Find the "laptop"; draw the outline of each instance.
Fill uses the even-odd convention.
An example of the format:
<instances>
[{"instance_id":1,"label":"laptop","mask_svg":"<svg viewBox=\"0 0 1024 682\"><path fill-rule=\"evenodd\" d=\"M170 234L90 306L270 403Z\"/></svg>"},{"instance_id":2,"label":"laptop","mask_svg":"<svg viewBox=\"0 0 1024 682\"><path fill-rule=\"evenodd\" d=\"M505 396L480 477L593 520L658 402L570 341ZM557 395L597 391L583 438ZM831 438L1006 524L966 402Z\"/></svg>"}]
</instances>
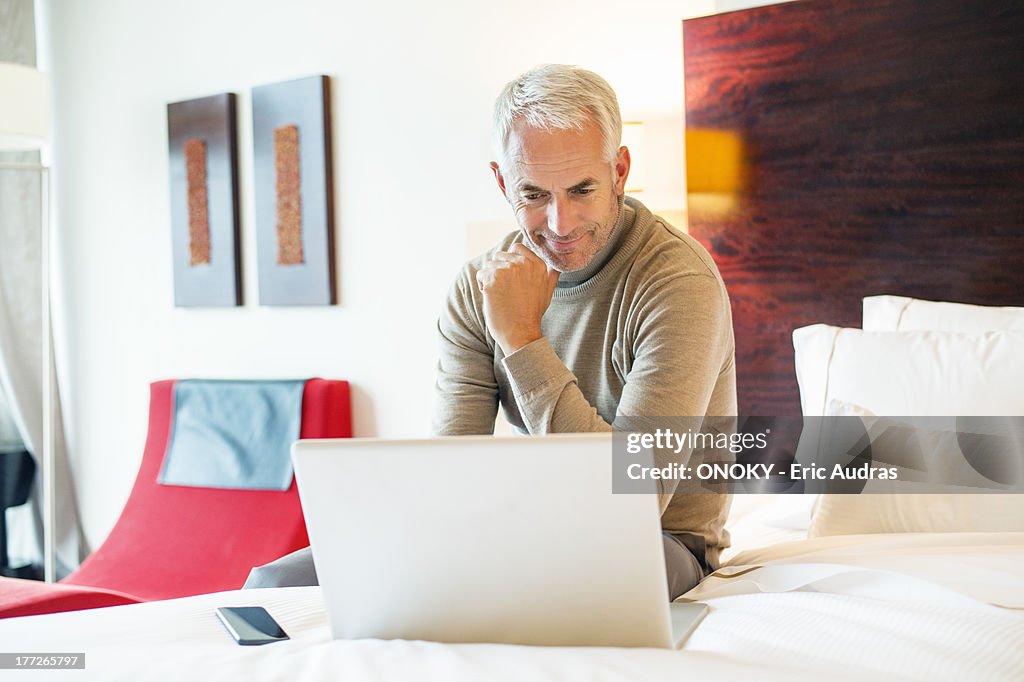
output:
<instances>
[{"instance_id":1,"label":"laptop","mask_svg":"<svg viewBox=\"0 0 1024 682\"><path fill-rule=\"evenodd\" d=\"M706 614L706 604L669 604L657 496L612 493L612 434L576 434L538 437L450 437L426 440L347 439L297 441L292 449L298 488L333 639L372 638L559 646L679 647Z\"/></svg>"}]
</instances>

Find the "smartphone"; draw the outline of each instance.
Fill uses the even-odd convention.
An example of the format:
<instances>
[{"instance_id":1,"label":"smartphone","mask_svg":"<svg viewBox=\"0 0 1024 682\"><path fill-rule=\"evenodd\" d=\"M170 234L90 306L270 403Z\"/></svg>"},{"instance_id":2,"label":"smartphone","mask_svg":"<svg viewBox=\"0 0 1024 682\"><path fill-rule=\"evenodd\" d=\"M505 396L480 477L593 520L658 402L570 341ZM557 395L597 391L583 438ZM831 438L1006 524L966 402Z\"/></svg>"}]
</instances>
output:
<instances>
[{"instance_id":1,"label":"smartphone","mask_svg":"<svg viewBox=\"0 0 1024 682\"><path fill-rule=\"evenodd\" d=\"M263 607L249 607L221 607L216 610L217 615L227 630L240 645L260 645L290 639L280 626Z\"/></svg>"}]
</instances>

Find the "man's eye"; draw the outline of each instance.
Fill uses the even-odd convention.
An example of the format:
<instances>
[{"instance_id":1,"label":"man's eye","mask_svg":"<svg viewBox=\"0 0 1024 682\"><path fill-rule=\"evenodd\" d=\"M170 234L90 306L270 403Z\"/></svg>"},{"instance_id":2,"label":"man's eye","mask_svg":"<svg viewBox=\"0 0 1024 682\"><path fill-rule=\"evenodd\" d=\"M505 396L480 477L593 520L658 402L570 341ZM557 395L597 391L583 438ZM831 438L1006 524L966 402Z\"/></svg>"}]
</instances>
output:
<instances>
[{"instance_id":1,"label":"man's eye","mask_svg":"<svg viewBox=\"0 0 1024 682\"><path fill-rule=\"evenodd\" d=\"M530 193L523 195L523 198L528 201L535 201L540 199L544 196L543 193Z\"/></svg>"},{"instance_id":2,"label":"man's eye","mask_svg":"<svg viewBox=\"0 0 1024 682\"><path fill-rule=\"evenodd\" d=\"M580 195L588 195L594 192L596 190L593 188L588 188L580 188L573 190L575 194Z\"/></svg>"}]
</instances>

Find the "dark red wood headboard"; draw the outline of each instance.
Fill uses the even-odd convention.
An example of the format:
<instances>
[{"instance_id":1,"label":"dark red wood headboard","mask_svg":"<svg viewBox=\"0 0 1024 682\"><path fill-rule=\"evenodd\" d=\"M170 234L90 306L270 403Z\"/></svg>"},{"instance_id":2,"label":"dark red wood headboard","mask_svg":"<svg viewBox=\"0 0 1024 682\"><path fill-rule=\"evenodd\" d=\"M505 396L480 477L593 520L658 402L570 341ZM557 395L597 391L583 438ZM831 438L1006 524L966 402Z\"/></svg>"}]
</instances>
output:
<instances>
[{"instance_id":1,"label":"dark red wood headboard","mask_svg":"<svg viewBox=\"0 0 1024 682\"><path fill-rule=\"evenodd\" d=\"M788 3L683 21L687 132L726 131L742 142L741 183L725 198L689 195L689 231L711 251L730 289L736 335L740 414L748 415L799 415L791 336L793 328L817 322L860 327L862 296L886 293L990 305L1024 305L1024 4L1016 0L800 0ZM690 157L688 167L714 160Z\"/></svg>"}]
</instances>

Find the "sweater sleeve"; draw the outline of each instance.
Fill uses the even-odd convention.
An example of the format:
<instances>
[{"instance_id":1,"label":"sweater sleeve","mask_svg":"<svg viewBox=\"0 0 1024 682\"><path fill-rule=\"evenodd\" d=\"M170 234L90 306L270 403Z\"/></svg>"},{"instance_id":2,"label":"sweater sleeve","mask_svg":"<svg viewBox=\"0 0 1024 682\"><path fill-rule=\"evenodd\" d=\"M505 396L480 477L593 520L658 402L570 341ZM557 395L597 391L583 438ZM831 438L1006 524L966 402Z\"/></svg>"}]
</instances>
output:
<instances>
[{"instance_id":1,"label":"sweater sleeve","mask_svg":"<svg viewBox=\"0 0 1024 682\"><path fill-rule=\"evenodd\" d=\"M499 401L498 387L494 371L494 343L487 334L485 325L474 304L474 298L478 293L476 287L468 286L469 276L465 269L453 285L438 320L438 336L439 350L433 420L433 430L436 435L468 435L493 434Z\"/></svg>"},{"instance_id":2,"label":"sweater sleeve","mask_svg":"<svg viewBox=\"0 0 1024 682\"><path fill-rule=\"evenodd\" d=\"M597 412L580 391L576 376L565 366L545 337L541 338L504 357L502 361L510 380L514 397L528 432L533 435L555 433L610 432L612 428Z\"/></svg>"},{"instance_id":3,"label":"sweater sleeve","mask_svg":"<svg viewBox=\"0 0 1024 682\"><path fill-rule=\"evenodd\" d=\"M684 275L672 279L648 294L637 307L632 359L617 410L617 417L704 416L720 372L732 349L728 301L723 288L715 277L708 275ZM577 379L558 357L544 337L503 358L503 362L511 381L515 398L530 434L611 431L611 425L604 421L578 388Z\"/></svg>"},{"instance_id":4,"label":"sweater sleeve","mask_svg":"<svg viewBox=\"0 0 1024 682\"><path fill-rule=\"evenodd\" d=\"M671 278L645 293L634 309L635 320L631 337L632 358L615 416L628 417L692 417L705 415L720 373L732 354L732 332L728 298L720 281L712 275L686 274ZM612 431L612 426L603 419L580 391L576 378L558 357L544 337L503 358L503 364L510 378L515 400L530 434L603 431ZM673 491L665 489L662 496L663 512Z\"/></svg>"},{"instance_id":5,"label":"sweater sleeve","mask_svg":"<svg viewBox=\"0 0 1024 682\"><path fill-rule=\"evenodd\" d=\"M689 274L676 277L655 290L640 306L633 358L616 414L620 416L651 417L702 417L706 414L721 372L732 360L734 349L730 305L723 282L713 275Z\"/></svg>"}]
</instances>

